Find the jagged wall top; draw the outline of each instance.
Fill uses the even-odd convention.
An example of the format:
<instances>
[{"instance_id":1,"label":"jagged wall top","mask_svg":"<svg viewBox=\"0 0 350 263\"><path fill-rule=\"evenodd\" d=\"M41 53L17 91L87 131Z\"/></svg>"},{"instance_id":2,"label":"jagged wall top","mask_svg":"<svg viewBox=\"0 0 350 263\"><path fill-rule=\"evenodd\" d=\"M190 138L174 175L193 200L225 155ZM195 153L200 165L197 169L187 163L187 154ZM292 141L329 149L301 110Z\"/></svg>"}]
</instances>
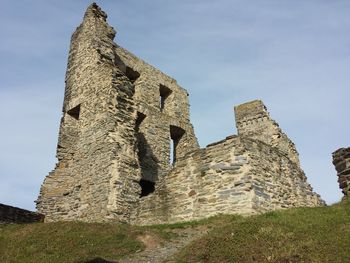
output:
<instances>
[{"instance_id":1,"label":"jagged wall top","mask_svg":"<svg viewBox=\"0 0 350 263\"><path fill-rule=\"evenodd\" d=\"M278 149L285 154L294 162L299 165L299 156L294 144L280 128L278 124L273 120L270 117L266 107L261 100L255 100L250 102L239 105L234 108L235 114L237 131L240 136L244 136L259 140L272 146Z\"/></svg>"},{"instance_id":2,"label":"jagged wall top","mask_svg":"<svg viewBox=\"0 0 350 263\"><path fill-rule=\"evenodd\" d=\"M88 6L84 15L83 20L84 21L88 20L92 18L97 18L107 23L107 15L96 3L92 3L92 4Z\"/></svg>"}]
</instances>

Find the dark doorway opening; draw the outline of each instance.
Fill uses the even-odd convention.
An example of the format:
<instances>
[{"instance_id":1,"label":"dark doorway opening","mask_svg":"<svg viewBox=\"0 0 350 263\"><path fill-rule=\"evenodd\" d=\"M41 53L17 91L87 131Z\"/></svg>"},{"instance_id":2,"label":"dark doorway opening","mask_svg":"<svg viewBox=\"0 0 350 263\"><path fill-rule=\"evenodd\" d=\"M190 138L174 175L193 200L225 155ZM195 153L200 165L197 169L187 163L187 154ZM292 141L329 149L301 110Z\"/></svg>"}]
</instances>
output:
<instances>
[{"instance_id":1,"label":"dark doorway opening","mask_svg":"<svg viewBox=\"0 0 350 263\"><path fill-rule=\"evenodd\" d=\"M155 190L155 183L147 180L141 179L139 183L140 183L141 188L141 192L140 197L143 197L148 195L154 192Z\"/></svg>"},{"instance_id":2,"label":"dark doorway opening","mask_svg":"<svg viewBox=\"0 0 350 263\"><path fill-rule=\"evenodd\" d=\"M161 84L160 85L159 91L160 95L160 110L163 111L165 107L165 102L166 100L172 92L172 90L171 90L167 87Z\"/></svg>"},{"instance_id":3,"label":"dark doorway opening","mask_svg":"<svg viewBox=\"0 0 350 263\"><path fill-rule=\"evenodd\" d=\"M135 133L137 141L137 150L139 163L141 171L141 178L139 182L141 188L141 192L140 197L147 196L155 191L155 181L157 180L158 166L158 161L153 154L151 149L143 132L143 122L147 116L141 112L137 112L137 116L135 124Z\"/></svg>"},{"instance_id":4,"label":"dark doorway opening","mask_svg":"<svg viewBox=\"0 0 350 263\"><path fill-rule=\"evenodd\" d=\"M177 158L177 157L181 155L181 149L179 149L179 143L181 139L185 133L185 130L181 128L176 126L170 125L170 136L171 142L170 151L170 164L175 165Z\"/></svg>"}]
</instances>

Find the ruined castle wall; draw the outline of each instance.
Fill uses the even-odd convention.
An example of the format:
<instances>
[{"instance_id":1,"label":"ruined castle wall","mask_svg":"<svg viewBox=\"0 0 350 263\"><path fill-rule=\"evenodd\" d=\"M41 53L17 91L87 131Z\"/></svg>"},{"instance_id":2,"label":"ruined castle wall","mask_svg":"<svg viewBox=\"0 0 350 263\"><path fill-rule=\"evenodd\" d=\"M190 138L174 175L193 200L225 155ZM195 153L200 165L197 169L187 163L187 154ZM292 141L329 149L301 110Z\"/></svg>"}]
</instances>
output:
<instances>
[{"instance_id":1,"label":"ruined castle wall","mask_svg":"<svg viewBox=\"0 0 350 263\"><path fill-rule=\"evenodd\" d=\"M294 162L289 159L283 152L260 141L249 138L241 138L241 142L245 150L249 153L251 182L254 195L252 202L253 208L258 212L263 212L292 207L309 206L315 206L324 205L323 201L318 194L316 194L308 183L305 175L302 169Z\"/></svg>"},{"instance_id":2,"label":"ruined castle wall","mask_svg":"<svg viewBox=\"0 0 350 263\"><path fill-rule=\"evenodd\" d=\"M235 112L235 117L238 134L243 136L248 137L259 140L267 144L277 148L281 151L287 154L287 155L291 160L299 165L299 156L294 144L282 131L279 126L275 121L271 119L267 110L264 104L259 99L254 101L250 102L239 105L234 108Z\"/></svg>"},{"instance_id":3,"label":"ruined castle wall","mask_svg":"<svg viewBox=\"0 0 350 263\"><path fill-rule=\"evenodd\" d=\"M333 163L337 172L339 187L344 195L345 196L350 197L350 147L348 148L341 148L336 151L332 154L333 158Z\"/></svg>"},{"instance_id":4,"label":"ruined castle wall","mask_svg":"<svg viewBox=\"0 0 350 263\"><path fill-rule=\"evenodd\" d=\"M190 120L188 94L176 81L119 46L113 42L116 31L106 23L107 16L95 3L87 8L83 22L72 36L66 79L65 95L57 151L58 162L55 169L45 178L37 203L37 210L45 216L46 221L72 220L95 221L120 221L141 224L170 223L204 218L221 213L251 214L288 207L322 205L323 201L312 191L299 164L298 154L293 143L270 117L262 101L253 101L235 107L238 136L231 136L200 150Z\"/></svg>"},{"instance_id":5,"label":"ruined castle wall","mask_svg":"<svg viewBox=\"0 0 350 263\"><path fill-rule=\"evenodd\" d=\"M248 153L241 147L239 138L232 136L224 140L188 154L185 158L179 160L173 170L160 183L155 193L141 199L140 206L138 210L137 219L134 223L139 224L170 223L203 218L215 215L219 213L229 213L249 214L254 213L252 206L252 202L253 194L251 186L251 180Z\"/></svg>"},{"instance_id":6,"label":"ruined castle wall","mask_svg":"<svg viewBox=\"0 0 350 263\"><path fill-rule=\"evenodd\" d=\"M314 206L325 205L319 195L315 194L307 182L303 171L282 152L260 141L237 136L231 136L224 140L214 144L209 145L205 148L189 154L183 159L176 166L160 185L154 194L141 199L137 219L134 223L141 224L168 223L205 218L221 213L228 214L240 214L247 215L291 207L304 206Z\"/></svg>"},{"instance_id":7,"label":"ruined castle wall","mask_svg":"<svg viewBox=\"0 0 350 263\"><path fill-rule=\"evenodd\" d=\"M116 32L106 24L106 15L95 5L91 5L86 12L83 22L73 35L66 78L66 89L57 155L59 162L55 170L46 178L37 201L37 210L46 215L45 221L78 219L89 221L103 221L113 219L127 221L130 217L130 212L138 201L140 190L137 180L140 176L138 163L135 148L135 129L136 109L133 100L134 88L130 81L117 66L118 58L114 53L114 46L113 39ZM80 110L75 110L78 105Z\"/></svg>"},{"instance_id":8,"label":"ruined castle wall","mask_svg":"<svg viewBox=\"0 0 350 263\"><path fill-rule=\"evenodd\" d=\"M115 44L113 40L116 31L106 23L106 14L94 4L87 9L83 22L72 36L66 79L66 88L57 151L58 165L46 178L37 201L37 209L46 215L46 221L77 219L89 221L99 221L117 219L123 221L131 221L143 189L139 179L156 182L167 174L176 161L189 152L199 148L189 117L188 93L176 83L176 81ZM173 143L173 153L171 153L171 143ZM170 159L175 160L171 164Z\"/></svg>"},{"instance_id":9,"label":"ruined castle wall","mask_svg":"<svg viewBox=\"0 0 350 263\"><path fill-rule=\"evenodd\" d=\"M125 70L127 75L134 80L135 90L135 94L134 99L137 106L137 111L143 115L138 128L139 157L142 170L142 178L154 182L168 173L172 166L170 159L180 158L189 152L199 148L197 140L194 134L193 126L190 122L188 95L187 91L180 87L175 80L138 58L128 51L118 46L117 45L116 52L125 66ZM174 152L175 158L171 154L171 139L175 142Z\"/></svg>"},{"instance_id":10,"label":"ruined castle wall","mask_svg":"<svg viewBox=\"0 0 350 263\"><path fill-rule=\"evenodd\" d=\"M243 140L246 144L245 148L250 152L253 178L252 184L255 195L253 201L253 208L261 212L271 210L296 206L310 206L323 205L324 203L320 196L314 193L311 187L307 182L306 176L300 166L298 153L293 142L282 131L277 123L271 119L264 104L259 100L255 100L235 107L236 124L239 136L247 139Z\"/></svg>"}]
</instances>

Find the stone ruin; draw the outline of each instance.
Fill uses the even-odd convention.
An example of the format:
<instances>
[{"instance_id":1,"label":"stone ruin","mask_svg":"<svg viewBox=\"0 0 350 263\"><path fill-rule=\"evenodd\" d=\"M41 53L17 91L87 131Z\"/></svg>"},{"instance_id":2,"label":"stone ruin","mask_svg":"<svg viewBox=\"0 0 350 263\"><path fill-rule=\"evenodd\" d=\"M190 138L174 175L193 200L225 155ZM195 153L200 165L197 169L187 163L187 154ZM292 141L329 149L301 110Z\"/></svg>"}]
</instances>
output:
<instances>
[{"instance_id":1,"label":"stone ruin","mask_svg":"<svg viewBox=\"0 0 350 263\"><path fill-rule=\"evenodd\" d=\"M15 224L26 223L43 222L44 220L44 216L38 213L16 207L11 206L0 203L0 225L2 224L17 223Z\"/></svg>"},{"instance_id":2,"label":"stone ruin","mask_svg":"<svg viewBox=\"0 0 350 263\"><path fill-rule=\"evenodd\" d=\"M332 153L333 159L333 163L337 172L339 187L342 191L345 197L350 197L350 147L348 148L341 148Z\"/></svg>"},{"instance_id":3,"label":"stone ruin","mask_svg":"<svg viewBox=\"0 0 350 263\"><path fill-rule=\"evenodd\" d=\"M116 31L106 23L107 16L95 3L88 7L82 23L73 34L69 53L63 109L57 148L58 163L55 168L45 179L36 202L38 212L45 214L45 221L76 220L93 222L110 221L120 221L135 224L145 224L168 223L205 218L220 213L249 215L289 207L324 205L324 201L312 190L300 165L297 151L294 144L270 117L263 103L257 100L234 107L238 133L203 148L199 147L190 119L188 93L173 79L113 42Z\"/></svg>"}]
</instances>

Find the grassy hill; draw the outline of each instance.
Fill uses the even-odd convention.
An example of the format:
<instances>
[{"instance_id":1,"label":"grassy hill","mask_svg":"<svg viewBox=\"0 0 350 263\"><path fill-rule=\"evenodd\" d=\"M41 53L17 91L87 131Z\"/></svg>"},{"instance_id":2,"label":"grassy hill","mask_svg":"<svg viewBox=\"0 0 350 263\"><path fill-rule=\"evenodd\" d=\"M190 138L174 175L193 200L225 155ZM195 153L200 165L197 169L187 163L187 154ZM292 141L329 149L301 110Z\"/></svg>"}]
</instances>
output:
<instances>
[{"instance_id":1,"label":"grassy hill","mask_svg":"<svg viewBox=\"0 0 350 263\"><path fill-rule=\"evenodd\" d=\"M231 217L227 217L224 223L217 227L215 229L182 250L177 256L177 262L282 262L313 262L318 263L329 262L350 263L350 200L345 200L341 204L337 204L329 207L311 208L299 208L276 212L272 212L261 215L248 218Z\"/></svg>"},{"instance_id":2,"label":"grassy hill","mask_svg":"<svg viewBox=\"0 0 350 263\"><path fill-rule=\"evenodd\" d=\"M204 220L170 225L161 225L146 227L139 227L122 224L91 224L75 222L51 223L45 224L41 223L17 225L0 225L0 263L21 262L51 263L60 262L94 262L93 259L102 258L113 261L127 255L131 255L144 249L147 244L141 237L149 235L156 239L158 243L169 242L173 239L181 239L176 233L176 229L207 229L208 233L203 235L175 254L171 259L175 262L297 262L334 262L345 263L350 262L350 200L346 200L341 203L329 207L311 208L299 208L267 213L263 215L248 217L222 215Z\"/></svg>"},{"instance_id":3,"label":"grassy hill","mask_svg":"<svg viewBox=\"0 0 350 263\"><path fill-rule=\"evenodd\" d=\"M136 240L137 230L126 225L114 224L90 224L74 222L65 222L63 223L39 223L19 225L12 225L0 226L0 263L15 262L41 262L45 263L58 262L84 262L100 256L111 258L117 258L134 252L142 248L142 244Z\"/></svg>"}]
</instances>

